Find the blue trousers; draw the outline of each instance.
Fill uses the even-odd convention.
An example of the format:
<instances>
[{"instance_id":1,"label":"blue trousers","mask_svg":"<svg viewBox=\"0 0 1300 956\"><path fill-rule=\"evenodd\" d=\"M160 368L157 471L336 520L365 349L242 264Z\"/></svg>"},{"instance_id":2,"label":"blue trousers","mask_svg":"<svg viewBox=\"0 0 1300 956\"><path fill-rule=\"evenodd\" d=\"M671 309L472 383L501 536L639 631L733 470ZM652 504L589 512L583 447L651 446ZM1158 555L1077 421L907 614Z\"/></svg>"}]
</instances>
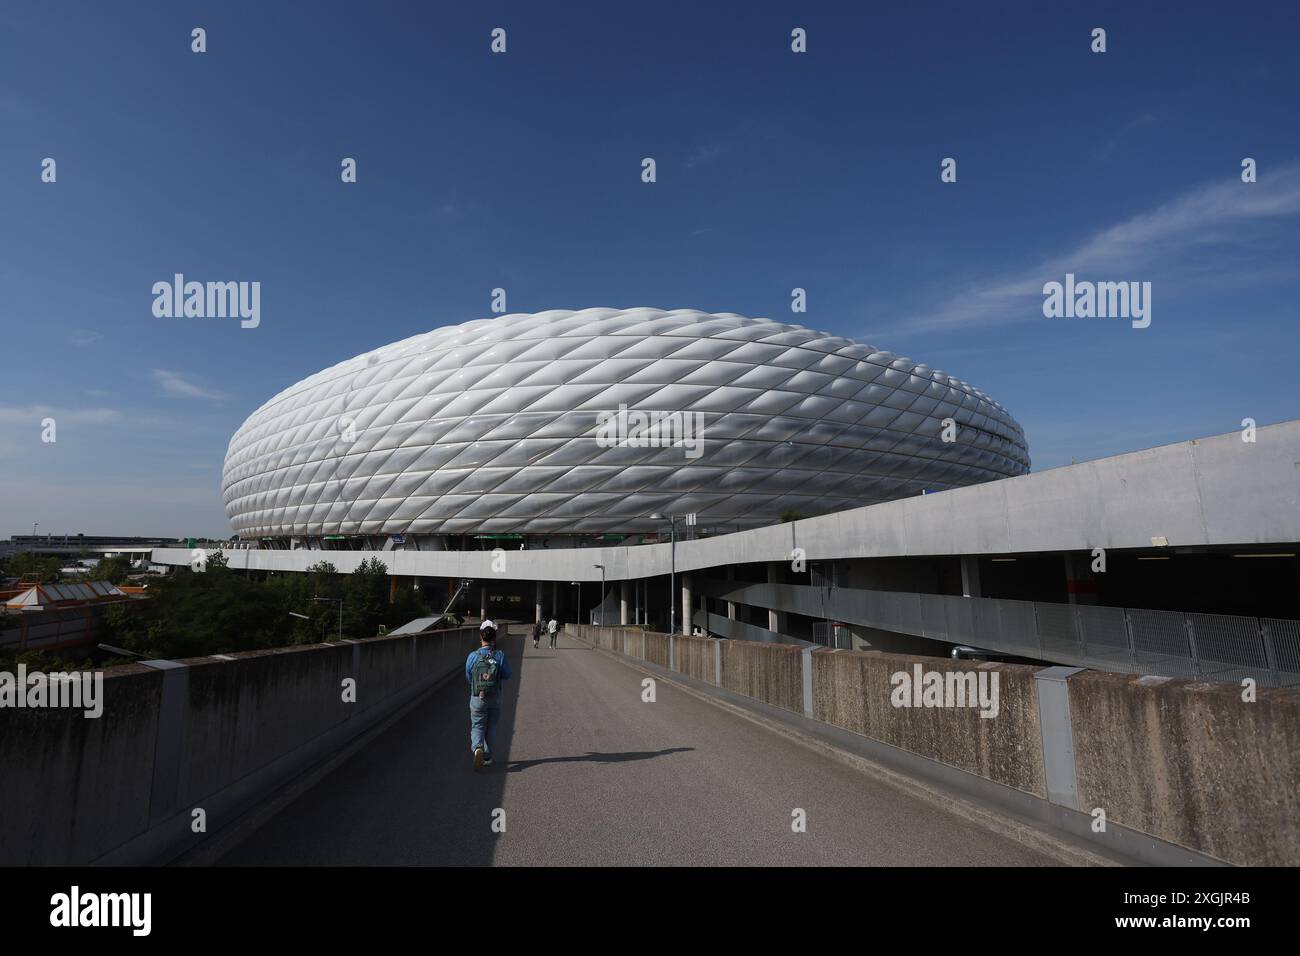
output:
<instances>
[{"instance_id":1,"label":"blue trousers","mask_svg":"<svg viewBox=\"0 0 1300 956\"><path fill-rule=\"evenodd\" d=\"M491 755L494 748L496 727L500 717L501 708L500 700L484 700L472 695L469 702L471 727L470 735L471 751L483 746L486 754Z\"/></svg>"}]
</instances>

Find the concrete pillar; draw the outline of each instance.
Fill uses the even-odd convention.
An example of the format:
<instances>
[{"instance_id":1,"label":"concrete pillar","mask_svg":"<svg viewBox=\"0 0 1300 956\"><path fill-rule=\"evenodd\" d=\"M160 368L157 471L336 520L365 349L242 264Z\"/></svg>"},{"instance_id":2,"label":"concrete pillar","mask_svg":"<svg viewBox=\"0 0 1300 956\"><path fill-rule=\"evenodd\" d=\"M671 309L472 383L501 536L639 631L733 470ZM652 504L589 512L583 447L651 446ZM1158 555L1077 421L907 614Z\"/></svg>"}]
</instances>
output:
<instances>
[{"instance_id":1,"label":"concrete pillar","mask_svg":"<svg viewBox=\"0 0 1300 956\"><path fill-rule=\"evenodd\" d=\"M549 614L549 619L559 620L558 615L558 599L557 601L558 582L552 582L551 602Z\"/></svg>"},{"instance_id":2,"label":"concrete pillar","mask_svg":"<svg viewBox=\"0 0 1300 956\"><path fill-rule=\"evenodd\" d=\"M542 620L543 606L542 581L537 581L535 591L535 622L539 622Z\"/></svg>"},{"instance_id":3,"label":"concrete pillar","mask_svg":"<svg viewBox=\"0 0 1300 956\"><path fill-rule=\"evenodd\" d=\"M726 600L726 615L729 620L736 621L736 607L734 601ZM726 580L729 582L734 582L734 566L728 565L726 573Z\"/></svg>"},{"instance_id":4,"label":"concrete pillar","mask_svg":"<svg viewBox=\"0 0 1300 956\"><path fill-rule=\"evenodd\" d=\"M624 580L619 583L620 597L620 615L619 617L620 625L625 626L630 625L629 614L629 602L630 586L631 582Z\"/></svg>"},{"instance_id":5,"label":"concrete pillar","mask_svg":"<svg viewBox=\"0 0 1300 956\"><path fill-rule=\"evenodd\" d=\"M982 597L979 566L979 559L975 556L964 556L960 559L961 563L962 588L964 597Z\"/></svg>"},{"instance_id":6,"label":"concrete pillar","mask_svg":"<svg viewBox=\"0 0 1300 956\"><path fill-rule=\"evenodd\" d=\"M481 611L480 618L485 620L488 616L487 606L487 590L485 585L480 588L480 605Z\"/></svg>"},{"instance_id":7,"label":"concrete pillar","mask_svg":"<svg viewBox=\"0 0 1300 956\"><path fill-rule=\"evenodd\" d=\"M682 582L681 587L681 633L688 637L691 633L691 621L693 614L692 589L692 575L684 573L681 577Z\"/></svg>"},{"instance_id":8,"label":"concrete pillar","mask_svg":"<svg viewBox=\"0 0 1300 956\"><path fill-rule=\"evenodd\" d=\"M390 575L390 585L388 601L391 604L395 603L398 583L398 579L396 575Z\"/></svg>"},{"instance_id":9,"label":"concrete pillar","mask_svg":"<svg viewBox=\"0 0 1300 956\"><path fill-rule=\"evenodd\" d=\"M1067 603L1078 605L1094 605L1098 603L1097 582L1091 571L1091 552L1083 555L1068 553L1063 555L1066 577Z\"/></svg>"},{"instance_id":10,"label":"concrete pillar","mask_svg":"<svg viewBox=\"0 0 1300 956\"><path fill-rule=\"evenodd\" d=\"M786 629L786 613L778 610L768 609L768 630L778 633L784 633ZM780 583L777 578L777 568L776 564L768 563L767 568L767 582L772 585Z\"/></svg>"}]
</instances>

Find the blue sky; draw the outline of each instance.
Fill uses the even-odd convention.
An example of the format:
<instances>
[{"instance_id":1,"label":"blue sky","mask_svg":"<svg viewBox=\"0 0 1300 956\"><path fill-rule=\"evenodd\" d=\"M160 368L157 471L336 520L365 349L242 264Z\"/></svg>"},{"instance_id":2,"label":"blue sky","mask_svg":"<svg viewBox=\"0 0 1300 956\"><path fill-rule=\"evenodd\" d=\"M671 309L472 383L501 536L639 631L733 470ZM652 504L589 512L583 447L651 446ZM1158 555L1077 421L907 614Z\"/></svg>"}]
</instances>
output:
<instances>
[{"instance_id":1,"label":"blue sky","mask_svg":"<svg viewBox=\"0 0 1300 956\"><path fill-rule=\"evenodd\" d=\"M906 11L862 3L386 3L44 3L0 8L0 487L0 535L25 532L227 535L219 477L227 439L250 412L283 387L338 360L424 330L488 315L491 289L505 287L510 311L607 306L688 307L769 317L849 336L944 369L1000 400L1025 427L1035 470L1160 444L1300 417L1300 121L1300 7L1295 4L908 4ZM1043 318L1041 286L1069 270L1086 279L1152 281L1152 324ZM236 319L155 318L151 286L179 272L192 279L261 281L261 326L243 330ZM807 288L808 313L790 314L790 289ZM808 54L790 53L791 28L808 30ZM340 183L342 157L358 159L358 183ZM507 29L507 54L490 54L490 30ZM1259 182L1240 183L1242 158L1257 159ZM939 182L942 158L958 160L957 183ZM1092 27L1107 29L1107 53L1090 52ZM642 184L640 161L655 157L659 182ZM208 53L190 52L194 26L207 29ZM40 182L43 158L57 159L57 183ZM57 420L57 442L41 442L41 418Z\"/></svg>"}]
</instances>

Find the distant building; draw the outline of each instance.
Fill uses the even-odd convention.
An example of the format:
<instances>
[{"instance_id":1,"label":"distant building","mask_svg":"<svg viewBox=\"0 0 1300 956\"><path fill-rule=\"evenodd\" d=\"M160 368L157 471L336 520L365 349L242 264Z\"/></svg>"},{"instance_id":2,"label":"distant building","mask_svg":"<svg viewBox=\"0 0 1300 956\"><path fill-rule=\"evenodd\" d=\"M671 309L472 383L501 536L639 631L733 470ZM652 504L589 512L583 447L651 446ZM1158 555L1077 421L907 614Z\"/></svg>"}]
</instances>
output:
<instances>
[{"instance_id":1,"label":"distant building","mask_svg":"<svg viewBox=\"0 0 1300 956\"><path fill-rule=\"evenodd\" d=\"M103 581L73 583L24 585L0 592L0 599L5 615L0 621L0 647L14 651L49 650L93 644L99 635L104 607L148 598L140 588L123 589Z\"/></svg>"}]
</instances>

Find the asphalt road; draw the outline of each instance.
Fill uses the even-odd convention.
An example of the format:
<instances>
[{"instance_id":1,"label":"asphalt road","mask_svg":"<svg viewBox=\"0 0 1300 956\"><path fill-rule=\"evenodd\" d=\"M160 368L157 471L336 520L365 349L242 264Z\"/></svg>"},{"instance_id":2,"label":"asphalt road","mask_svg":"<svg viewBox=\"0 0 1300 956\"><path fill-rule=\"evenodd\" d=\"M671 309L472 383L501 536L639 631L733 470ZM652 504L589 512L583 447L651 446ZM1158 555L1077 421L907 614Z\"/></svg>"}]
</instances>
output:
<instances>
[{"instance_id":1,"label":"asphalt road","mask_svg":"<svg viewBox=\"0 0 1300 956\"><path fill-rule=\"evenodd\" d=\"M642 673L562 635L555 651L512 636L501 641L516 674L506 686L494 767L473 772L468 739L468 692L463 682L441 688L367 747L257 831L221 862L240 865L1057 865L1052 859L798 744L660 681L655 703L642 702ZM806 812L806 832L792 832L795 808ZM492 832L496 810L504 810L505 833Z\"/></svg>"}]
</instances>

